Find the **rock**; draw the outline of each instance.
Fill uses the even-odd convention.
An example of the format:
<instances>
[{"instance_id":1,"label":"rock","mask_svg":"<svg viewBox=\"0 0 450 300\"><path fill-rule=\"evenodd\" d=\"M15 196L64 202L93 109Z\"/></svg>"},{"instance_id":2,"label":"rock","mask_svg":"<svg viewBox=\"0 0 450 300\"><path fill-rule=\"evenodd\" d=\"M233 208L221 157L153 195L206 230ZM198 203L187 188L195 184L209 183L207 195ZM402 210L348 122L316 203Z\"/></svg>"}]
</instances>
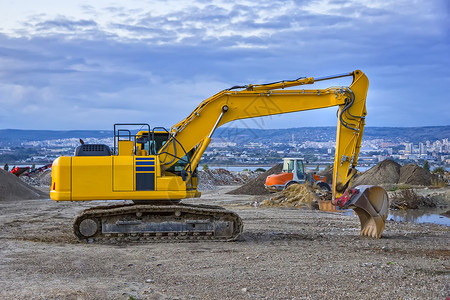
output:
<instances>
[{"instance_id":1,"label":"rock","mask_svg":"<svg viewBox=\"0 0 450 300\"><path fill-rule=\"evenodd\" d=\"M445 211L447 212L441 213L442 217L443 216L450 218L450 210Z\"/></svg>"}]
</instances>

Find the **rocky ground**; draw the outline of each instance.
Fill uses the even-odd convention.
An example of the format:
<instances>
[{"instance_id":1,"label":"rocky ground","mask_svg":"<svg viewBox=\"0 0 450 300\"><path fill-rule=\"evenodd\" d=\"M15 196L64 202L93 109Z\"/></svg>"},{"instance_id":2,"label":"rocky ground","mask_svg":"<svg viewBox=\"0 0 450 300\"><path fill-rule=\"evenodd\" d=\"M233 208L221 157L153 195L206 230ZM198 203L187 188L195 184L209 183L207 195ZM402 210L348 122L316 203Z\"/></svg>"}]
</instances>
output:
<instances>
[{"instance_id":1,"label":"rocky ground","mask_svg":"<svg viewBox=\"0 0 450 300\"><path fill-rule=\"evenodd\" d=\"M237 212L244 220L244 232L236 242L209 242L109 245L83 244L77 242L71 231L73 217L84 209L106 203L59 203L46 199L31 200L7 199L0 201L0 299L13 299L444 299L450 296L450 234L447 227L437 225L387 222L383 237L378 240L359 236L357 217L306 209L261 207L243 205L253 201L253 196L225 194L235 187L226 186L205 192L201 199L186 201L192 203L218 204Z\"/></svg>"}]
</instances>

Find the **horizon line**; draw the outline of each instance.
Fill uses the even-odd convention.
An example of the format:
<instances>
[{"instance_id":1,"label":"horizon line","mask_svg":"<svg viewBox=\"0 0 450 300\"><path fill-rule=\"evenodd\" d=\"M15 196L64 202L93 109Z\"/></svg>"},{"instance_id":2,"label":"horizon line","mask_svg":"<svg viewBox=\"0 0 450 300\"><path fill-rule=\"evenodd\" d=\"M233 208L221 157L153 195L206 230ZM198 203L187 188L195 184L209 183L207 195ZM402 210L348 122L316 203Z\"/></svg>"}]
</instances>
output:
<instances>
[{"instance_id":1,"label":"horizon line","mask_svg":"<svg viewBox=\"0 0 450 300\"><path fill-rule=\"evenodd\" d=\"M297 127L275 128L264 128L242 127L220 127L216 129L239 129L246 130L284 130L288 129L311 128L336 128L336 126L303 126L301 127ZM0 131L12 130L21 131L79 131L113 131L113 129L59 129L61 130L55 129L25 129L7 128L3 128L5 129L0 129ZM450 127L450 123L449 125L438 125L416 126L365 126L365 129L370 128L420 128L443 127Z\"/></svg>"}]
</instances>

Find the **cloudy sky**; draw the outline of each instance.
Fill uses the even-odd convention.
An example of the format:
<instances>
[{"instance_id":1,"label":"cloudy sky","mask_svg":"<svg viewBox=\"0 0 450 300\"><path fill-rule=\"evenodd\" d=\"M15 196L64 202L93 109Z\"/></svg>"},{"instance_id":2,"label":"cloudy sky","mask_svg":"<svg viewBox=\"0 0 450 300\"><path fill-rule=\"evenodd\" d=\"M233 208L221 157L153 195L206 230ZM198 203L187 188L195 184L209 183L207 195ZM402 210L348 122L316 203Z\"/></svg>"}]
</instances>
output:
<instances>
[{"instance_id":1,"label":"cloudy sky","mask_svg":"<svg viewBox=\"0 0 450 300\"><path fill-rule=\"evenodd\" d=\"M413 0L382 1L378 0L307 0L288 1L266 0L258 1L236 0L119 1L0 0L0 128L39 129L111 129L114 122L144 122L154 126L169 127L186 116L204 99L221 90L237 84L262 83L308 76L318 77L362 69L370 79L367 126L413 126L450 125L450 37L450 0L417 1ZM236 122L233 126L242 127L277 128L336 125L335 108L265 118L257 121ZM338 81L326 85L350 84Z\"/></svg>"}]
</instances>

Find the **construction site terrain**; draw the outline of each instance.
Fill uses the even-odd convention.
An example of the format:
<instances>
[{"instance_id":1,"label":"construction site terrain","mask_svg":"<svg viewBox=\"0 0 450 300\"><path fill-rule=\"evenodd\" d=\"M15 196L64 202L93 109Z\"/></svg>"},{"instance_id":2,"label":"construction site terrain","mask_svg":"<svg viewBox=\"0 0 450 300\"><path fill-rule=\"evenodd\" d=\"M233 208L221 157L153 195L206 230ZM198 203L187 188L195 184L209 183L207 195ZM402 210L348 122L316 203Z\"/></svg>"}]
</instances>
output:
<instances>
[{"instance_id":1,"label":"construction site terrain","mask_svg":"<svg viewBox=\"0 0 450 300\"><path fill-rule=\"evenodd\" d=\"M263 202L284 199L279 195L267 195L257 184L265 175L240 174L232 178L223 171L203 174L201 199L190 199L185 203L219 205L236 212L243 218L244 232L235 242L187 242L115 244L97 244L79 243L72 231L72 223L75 216L86 208L111 204L104 201L59 203L48 199L49 173L40 174L41 178L21 180L0 169L0 299L7 299L348 299L444 299L450 296L450 238L449 227L438 225L388 221L382 239L360 237L357 217L339 212L324 212L313 208L311 198L302 205L264 205ZM407 177L409 170L402 171L397 166L389 164L391 177L398 182L402 174ZM431 190L440 195L440 204L448 203L449 187ZM252 186L261 192L249 193Z\"/></svg>"}]
</instances>

